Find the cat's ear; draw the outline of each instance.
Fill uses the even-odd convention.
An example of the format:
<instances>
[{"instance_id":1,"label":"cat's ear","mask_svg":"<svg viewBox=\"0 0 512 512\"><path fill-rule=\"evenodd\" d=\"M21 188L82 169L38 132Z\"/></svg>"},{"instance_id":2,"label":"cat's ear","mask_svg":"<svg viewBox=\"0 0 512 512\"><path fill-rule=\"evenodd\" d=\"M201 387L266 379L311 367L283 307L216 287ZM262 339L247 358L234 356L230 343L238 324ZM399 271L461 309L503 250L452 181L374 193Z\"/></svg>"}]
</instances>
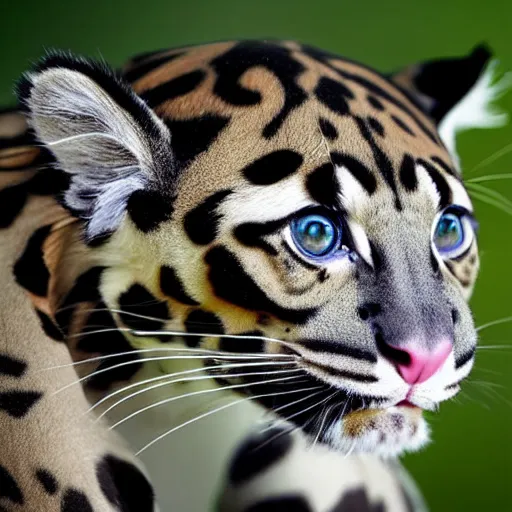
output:
<instances>
[{"instance_id":1,"label":"cat's ear","mask_svg":"<svg viewBox=\"0 0 512 512\"><path fill-rule=\"evenodd\" d=\"M486 45L479 45L468 55L463 57L438 59L412 65L389 76L393 82L412 98L436 123L441 138L454 158L457 159L456 144L456 136L458 132L472 128L485 128L498 127L507 123L508 117L506 113L500 111L493 103L512 85L512 76L507 74L498 81L495 80L497 62L492 60L492 56Z\"/></svg>"},{"instance_id":2,"label":"cat's ear","mask_svg":"<svg viewBox=\"0 0 512 512\"><path fill-rule=\"evenodd\" d=\"M176 165L171 148L171 136L167 127L129 86L106 65L60 53L48 56L33 70L25 74L18 85L18 97L27 112L28 118L38 140L54 154L58 167L70 176L70 184L63 198L64 205L85 221L85 233L88 240L106 235L116 229L129 209L129 204L134 195L157 193L169 196L169 205L174 191Z\"/></svg>"}]
</instances>

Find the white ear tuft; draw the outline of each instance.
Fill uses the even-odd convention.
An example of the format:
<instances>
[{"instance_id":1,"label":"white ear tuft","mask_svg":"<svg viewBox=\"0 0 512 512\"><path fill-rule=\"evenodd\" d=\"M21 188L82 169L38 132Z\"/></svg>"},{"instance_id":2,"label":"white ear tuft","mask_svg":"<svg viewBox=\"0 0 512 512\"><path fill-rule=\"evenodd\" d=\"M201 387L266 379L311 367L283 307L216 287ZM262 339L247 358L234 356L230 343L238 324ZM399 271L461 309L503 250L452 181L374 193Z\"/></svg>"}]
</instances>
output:
<instances>
[{"instance_id":1,"label":"white ear tuft","mask_svg":"<svg viewBox=\"0 0 512 512\"><path fill-rule=\"evenodd\" d=\"M509 117L507 113L500 111L495 102L512 87L512 73L506 73L500 80L495 80L498 61L493 60L468 92L446 115L440 122L438 129L441 138L454 159L458 165L459 159L456 149L456 137L459 132L473 128L495 128L507 124Z\"/></svg>"}]
</instances>

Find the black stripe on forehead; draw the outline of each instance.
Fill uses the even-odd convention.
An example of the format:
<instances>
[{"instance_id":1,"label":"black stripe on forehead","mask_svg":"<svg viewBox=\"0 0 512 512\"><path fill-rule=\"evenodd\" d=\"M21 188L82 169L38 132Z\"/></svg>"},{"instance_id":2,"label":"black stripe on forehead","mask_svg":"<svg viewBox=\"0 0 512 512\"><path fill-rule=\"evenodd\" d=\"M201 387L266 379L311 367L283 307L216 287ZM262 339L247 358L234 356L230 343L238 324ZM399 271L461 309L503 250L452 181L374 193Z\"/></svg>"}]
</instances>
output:
<instances>
[{"instance_id":1,"label":"black stripe on forehead","mask_svg":"<svg viewBox=\"0 0 512 512\"><path fill-rule=\"evenodd\" d=\"M369 168L353 156L348 155L336 152L332 152L330 156L333 163L337 166L346 168L361 185L369 195L373 194L377 188L377 182L375 177Z\"/></svg>"},{"instance_id":2,"label":"black stripe on forehead","mask_svg":"<svg viewBox=\"0 0 512 512\"><path fill-rule=\"evenodd\" d=\"M257 247L263 250L272 256L276 256L278 254L276 249L262 238L276 232L284 226L288 220L288 216L287 218L261 223L245 223L241 224L235 228L233 233L236 239L242 244L248 247Z\"/></svg>"},{"instance_id":3,"label":"black stripe on forehead","mask_svg":"<svg viewBox=\"0 0 512 512\"><path fill-rule=\"evenodd\" d=\"M318 203L329 208L339 207L339 196L340 190L334 167L332 163L326 163L311 172L306 179L306 187L311 198Z\"/></svg>"},{"instance_id":4,"label":"black stripe on forehead","mask_svg":"<svg viewBox=\"0 0 512 512\"><path fill-rule=\"evenodd\" d=\"M436 156L431 156L431 158L429 158L446 172L454 177L459 180L460 180L460 175L456 170L443 160L440 158Z\"/></svg>"},{"instance_id":5,"label":"black stripe on forehead","mask_svg":"<svg viewBox=\"0 0 512 512\"><path fill-rule=\"evenodd\" d=\"M278 182L294 173L299 169L303 162L303 156L296 152L291 150L277 150L262 157L256 160L244 168L242 172L246 179L254 185L270 185Z\"/></svg>"},{"instance_id":6,"label":"black stripe on forehead","mask_svg":"<svg viewBox=\"0 0 512 512\"><path fill-rule=\"evenodd\" d=\"M439 208L443 209L452 204L452 192L450 187L447 181L444 177L441 172L437 170L434 166L422 159L418 159L416 164L423 166L429 175L433 182L440 197L439 204Z\"/></svg>"},{"instance_id":7,"label":"black stripe on forehead","mask_svg":"<svg viewBox=\"0 0 512 512\"><path fill-rule=\"evenodd\" d=\"M269 298L244 269L240 261L229 251L225 247L219 246L209 250L205 256L205 261L210 267L208 275L215 294L219 298L238 306L253 311L266 312L284 321L299 324L304 324L316 313L316 309L311 308L301 309L293 309L282 307Z\"/></svg>"},{"instance_id":8,"label":"black stripe on forehead","mask_svg":"<svg viewBox=\"0 0 512 512\"><path fill-rule=\"evenodd\" d=\"M400 181L403 186L407 191L412 192L416 190L418 185L414 158L410 154L405 154L400 167L399 174Z\"/></svg>"}]
</instances>

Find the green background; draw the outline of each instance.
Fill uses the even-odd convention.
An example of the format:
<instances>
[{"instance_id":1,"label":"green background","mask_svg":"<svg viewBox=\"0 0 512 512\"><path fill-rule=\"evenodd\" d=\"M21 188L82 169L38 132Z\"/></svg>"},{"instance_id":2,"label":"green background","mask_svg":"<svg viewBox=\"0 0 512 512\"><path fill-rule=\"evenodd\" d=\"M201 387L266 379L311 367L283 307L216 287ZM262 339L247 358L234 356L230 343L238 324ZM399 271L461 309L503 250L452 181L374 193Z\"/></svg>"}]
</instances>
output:
<instances>
[{"instance_id":1,"label":"green background","mask_svg":"<svg viewBox=\"0 0 512 512\"><path fill-rule=\"evenodd\" d=\"M383 70L392 70L406 64L431 57L466 53L479 41L488 41L505 68L512 70L512 2L471 0L394 1L296 0L292 2L273 0L246 1L240 0L129 0L113 2L107 0L67 1L3 1L0 10L2 60L0 68L0 104L12 103L12 87L16 77L49 48L62 48L105 59L116 66L132 54L157 48L223 39L264 37L293 38L334 51ZM512 510L512 374L511 323L482 330L481 345L509 345L505 348L478 351L477 364L470 380L455 400L442 405L440 413L431 418L434 442L422 453L409 456L405 462L419 483L433 511L480 510ZM480 225L482 269L473 302L477 325L512 314L510 264L512 253L512 218L494 207L476 202ZM474 167L512 142L511 126L500 130L470 132L460 137L460 153L467 178L487 174L506 173L512 162L512 151L471 173ZM512 199L512 188L507 181L487 184ZM500 103L512 111L511 94Z\"/></svg>"}]
</instances>

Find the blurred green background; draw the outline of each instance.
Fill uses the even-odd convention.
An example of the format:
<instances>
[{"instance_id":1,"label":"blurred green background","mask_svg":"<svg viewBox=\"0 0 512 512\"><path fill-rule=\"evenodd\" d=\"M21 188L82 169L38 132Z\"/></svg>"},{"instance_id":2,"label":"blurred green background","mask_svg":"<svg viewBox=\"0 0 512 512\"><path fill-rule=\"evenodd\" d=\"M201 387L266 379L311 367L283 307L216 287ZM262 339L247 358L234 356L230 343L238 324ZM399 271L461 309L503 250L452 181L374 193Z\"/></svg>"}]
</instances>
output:
<instances>
[{"instance_id":1,"label":"blurred green background","mask_svg":"<svg viewBox=\"0 0 512 512\"><path fill-rule=\"evenodd\" d=\"M500 59L503 69L512 69L512 2L503 0L431 0L427 1L363 0L348 2L341 0L249 1L237 0L125 0L121 2L90 0L83 2L48 0L44 2L3 0L0 7L2 59L0 69L0 104L13 103L11 91L16 77L49 48L61 48L96 57L101 56L114 65L119 65L132 54L159 48L223 39L266 37L298 39L362 61L383 71L431 57L464 54L480 41L487 41ZM512 510L512 352L510 340L512 325L506 323L482 331L476 366L471 378L454 401L442 405L440 413L431 419L434 443L422 453L407 457L406 463L419 483L433 511ZM480 239L482 270L472 303L477 325L512 315L510 266L512 259L512 217L493 206L475 202L481 226ZM466 178L507 172L512 162L512 126L498 130L469 132L460 136L460 151ZM512 199L512 181L498 181L485 184ZM500 102L512 112L512 93ZM485 350L485 345L506 347Z\"/></svg>"}]
</instances>

